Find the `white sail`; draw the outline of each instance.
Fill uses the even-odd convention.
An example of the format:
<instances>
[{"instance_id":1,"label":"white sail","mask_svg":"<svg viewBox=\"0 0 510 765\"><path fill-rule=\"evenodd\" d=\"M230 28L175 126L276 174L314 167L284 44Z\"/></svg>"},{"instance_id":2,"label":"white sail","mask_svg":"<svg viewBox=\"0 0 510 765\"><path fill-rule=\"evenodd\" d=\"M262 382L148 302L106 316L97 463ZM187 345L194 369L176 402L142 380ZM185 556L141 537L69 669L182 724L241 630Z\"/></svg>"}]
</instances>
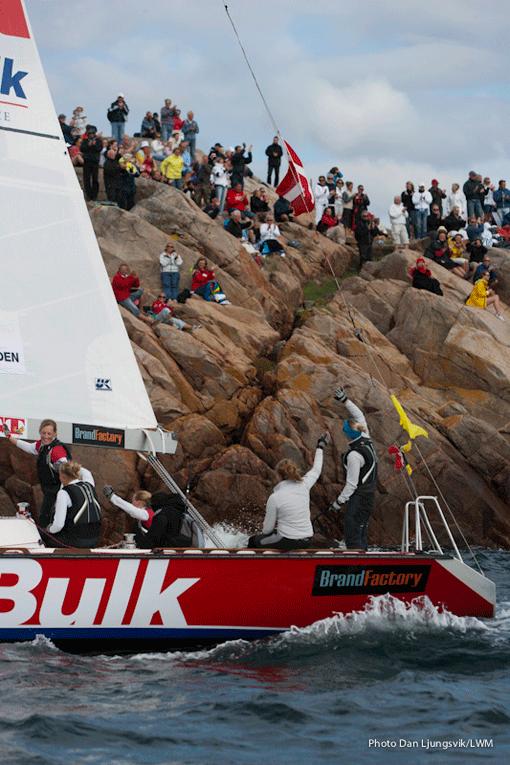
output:
<instances>
[{"instance_id":1,"label":"white sail","mask_svg":"<svg viewBox=\"0 0 510 765\"><path fill-rule=\"evenodd\" d=\"M155 428L156 421L118 309L77 179L68 155L22 0L2 0L0 15L0 209L1 213L0 246L2 294L0 305L0 417L39 421L47 416L59 422L124 429Z\"/></svg>"}]
</instances>

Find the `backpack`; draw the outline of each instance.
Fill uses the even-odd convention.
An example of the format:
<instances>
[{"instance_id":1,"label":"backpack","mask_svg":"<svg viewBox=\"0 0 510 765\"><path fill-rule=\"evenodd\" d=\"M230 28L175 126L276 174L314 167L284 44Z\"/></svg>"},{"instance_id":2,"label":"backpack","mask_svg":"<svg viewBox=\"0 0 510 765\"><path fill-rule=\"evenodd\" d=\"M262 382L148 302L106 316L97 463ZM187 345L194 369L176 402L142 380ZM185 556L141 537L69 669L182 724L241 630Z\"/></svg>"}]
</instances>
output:
<instances>
[{"instance_id":1,"label":"backpack","mask_svg":"<svg viewBox=\"0 0 510 765\"><path fill-rule=\"evenodd\" d=\"M191 293L189 289L184 289L179 292L179 293L177 297L177 302L182 304L186 302L187 299L191 297Z\"/></svg>"},{"instance_id":2,"label":"backpack","mask_svg":"<svg viewBox=\"0 0 510 765\"><path fill-rule=\"evenodd\" d=\"M204 537L201 529L195 520L191 518L191 516L185 513L182 520L181 526L178 534L191 540L189 546L193 548L199 548L204 547Z\"/></svg>"}]
</instances>

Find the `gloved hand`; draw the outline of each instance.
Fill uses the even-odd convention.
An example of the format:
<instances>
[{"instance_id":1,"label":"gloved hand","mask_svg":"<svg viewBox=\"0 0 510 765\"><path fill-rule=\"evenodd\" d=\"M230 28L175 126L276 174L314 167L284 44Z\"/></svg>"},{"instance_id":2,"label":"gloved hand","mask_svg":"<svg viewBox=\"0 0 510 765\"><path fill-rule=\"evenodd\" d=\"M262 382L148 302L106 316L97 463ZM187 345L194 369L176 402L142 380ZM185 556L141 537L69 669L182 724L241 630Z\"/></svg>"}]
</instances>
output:
<instances>
[{"instance_id":1,"label":"gloved hand","mask_svg":"<svg viewBox=\"0 0 510 765\"><path fill-rule=\"evenodd\" d=\"M109 499L111 498L111 497L114 493L113 487L109 485L104 485L102 489L104 495Z\"/></svg>"},{"instance_id":2,"label":"gloved hand","mask_svg":"<svg viewBox=\"0 0 510 765\"><path fill-rule=\"evenodd\" d=\"M336 399L343 403L347 400L347 395L346 395L343 387L339 387L334 390L334 395L335 399Z\"/></svg>"},{"instance_id":3,"label":"gloved hand","mask_svg":"<svg viewBox=\"0 0 510 765\"><path fill-rule=\"evenodd\" d=\"M328 431L319 437L317 444L317 448L319 448L324 449L331 441L331 437Z\"/></svg>"},{"instance_id":4,"label":"gloved hand","mask_svg":"<svg viewBox=\"0 0 510 765\"><path fill-rule=\"evenodd\" d=\"M11 433L10 429L6 423L3 423L3 432L7 439L11 437Z\"/></svg>"},{"instance_id":5,"label":"gloved hand","mask_svg":"<svg viewBox=\"0 0 510 765\"><path fill-rule=\"evenodd\" d=\"M342 508L343 504L344 503L340 503L336 500L328 506L328 511L333 512L337 512Z\"/></svg>"}]
</instances>

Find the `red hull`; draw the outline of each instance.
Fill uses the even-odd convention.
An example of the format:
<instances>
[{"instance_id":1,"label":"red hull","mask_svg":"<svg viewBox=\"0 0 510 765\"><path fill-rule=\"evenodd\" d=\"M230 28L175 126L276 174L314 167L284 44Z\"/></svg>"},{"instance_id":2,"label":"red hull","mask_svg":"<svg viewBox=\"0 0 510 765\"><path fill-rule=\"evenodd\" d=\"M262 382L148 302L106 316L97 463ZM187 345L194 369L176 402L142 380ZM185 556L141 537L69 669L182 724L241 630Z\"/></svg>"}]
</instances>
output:
<instances>
[{"instance_id":1,"label":"red hull","mask_svg":"<svg viewBox=\"0 0 510 765\"><path fill-rule=\"evenodd\" d=\"M97 648L102 642L135 640L149 650L156 639L158 649L175 645L214 642L235 638L252 638L287 630L292 626L303 627L338 613L345 614L363 610L373 596L388 593L407 603L425 596L436 606L459 616L493 617L495 597L494 584L453 557L421 554L372 553L366 554L329 551L284 554L274 553L253 554L236 551L221 553L195 550L181 553L103 552L80 553L4 554L0 561L0 640L33 639L38 633L57 640L75 642L92 641Z\"/></svg>"}]
</instances>

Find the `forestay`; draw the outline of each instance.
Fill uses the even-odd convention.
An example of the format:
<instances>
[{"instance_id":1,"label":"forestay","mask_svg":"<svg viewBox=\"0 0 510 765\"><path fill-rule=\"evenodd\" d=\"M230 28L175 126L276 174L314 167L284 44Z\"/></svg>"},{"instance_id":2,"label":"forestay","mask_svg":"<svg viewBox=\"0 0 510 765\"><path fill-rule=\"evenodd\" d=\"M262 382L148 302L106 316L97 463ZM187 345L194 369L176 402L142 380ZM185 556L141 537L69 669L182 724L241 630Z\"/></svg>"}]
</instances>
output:
<instances>
[{"instance_id":1,"label":"forestay","mask_svg":"<svg viewBox=\"0 0 510 765\"><path fill-rule=\"evenodd\" d=\"M24 435L34 438L34 426L44 417L54 418L59 424L97 426L109 429L156 428L156 421L116 303L77 179L68 155L22 0L3 0L0 18L0 175L2 291L2 309L0 313L0 417L29 422Z\"/></svg>"}]
</instances>

